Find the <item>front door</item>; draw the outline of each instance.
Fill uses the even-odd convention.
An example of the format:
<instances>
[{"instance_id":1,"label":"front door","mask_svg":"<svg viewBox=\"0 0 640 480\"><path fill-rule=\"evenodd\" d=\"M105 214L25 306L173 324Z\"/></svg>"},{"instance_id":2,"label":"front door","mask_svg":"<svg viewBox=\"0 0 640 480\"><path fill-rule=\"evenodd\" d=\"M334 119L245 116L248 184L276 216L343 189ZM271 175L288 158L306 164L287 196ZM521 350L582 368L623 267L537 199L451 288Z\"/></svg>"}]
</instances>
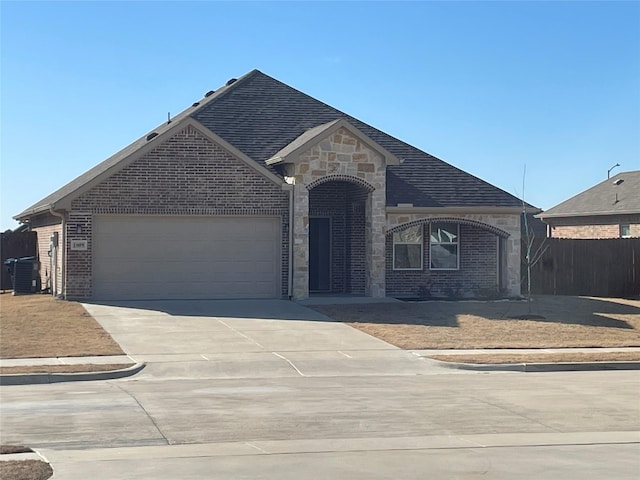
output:
<instances>
[{"instance_id":1,"label":"front door","mask_svg":"<svg viewBox=\"0 0 640 480\"><path fill-rule=\"evenodd\" d=\"M309 239L309 291L314 292L326 292L331 291L331 267L331 227L330 218L310 218Z\"/></svg>"}]
</instances>

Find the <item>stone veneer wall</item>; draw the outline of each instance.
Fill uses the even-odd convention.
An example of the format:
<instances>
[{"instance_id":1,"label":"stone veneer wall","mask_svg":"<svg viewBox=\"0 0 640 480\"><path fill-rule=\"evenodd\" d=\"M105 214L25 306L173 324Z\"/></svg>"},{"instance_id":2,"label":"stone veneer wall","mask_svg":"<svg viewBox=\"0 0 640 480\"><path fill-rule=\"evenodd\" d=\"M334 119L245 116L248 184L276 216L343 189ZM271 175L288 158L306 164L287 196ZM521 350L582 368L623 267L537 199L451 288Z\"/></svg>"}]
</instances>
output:
<instances>
[{"instance_id":1,"label":"stone veneer wall","mask_svg":"<svg viewBox=\"0 0 640 480\"><path fill-rule=\"evenodd\" d=\"M188 126L147 153L73 201L71 210L67 215L67 297L72 298L90 298L92 294L92 228L93 216L97 214L164 215L192 215L215 216L222 215L281 216L282 259L281 266L281 293L284 298L288 293L289 205L289 193L245 163L210 140L193 127ZM73 239L87 239L88 251L72 251L68 248ZM81 225L82 233L76 233L76 225Z\"/></svg>"},{"instance_id":2,"label":"stone veneer wall","mask_svg":"<svg viewBox=\"0 0 640 480\"><path fill-rule=\"evenodd\" d=\"M454 218L470 220L495 227L509 234L509 238L503 239L505 260L504 283L507 296L517 296L521 295L520 272L521 259L520 255L521 239L520 214L472 214L442 215L411 213L405 214L389 213L387 217L387 230L401 225L420 220L444 218L450 219ZM470 231L465 228L461 228L460 241L462 249L466 241L463 237L463 232L467 232L477 239L469 246L478 245L484 245L482 249L488 249L490 241L476 233ZM494 269L490 266L487 276L491 279L494 274ZM444 272L431 272L431 275L439 274ZM428 270L429 264L425 262L425 266ZM428 246L425 242L425 250L428 250ZM443 285L450 283L443 280ZM493 238L497 238L495 234L491 234ZM451 288L457 286L453 284ZM427 237L428 229L425 234Z\"/></svg>"},{"instance_id":3,"label":"stone veneer wall","mask_svg":"<svg viewBox=\"0 0 640 480\"><path fill-rule=\"evenodd\" d=\"M307 298L309 281L308 261L309 190L327 181L344 181L353 183L371 191L367 198L365 209L366 214L365 283L365 294L374 297L381 297L385 295L385 251L386 167L383 157L344 128L340 129L299 156L295 163L286 166L287 175L294 178L294 240L293 295L296 299Z\"/></svg>"}]
</instances>

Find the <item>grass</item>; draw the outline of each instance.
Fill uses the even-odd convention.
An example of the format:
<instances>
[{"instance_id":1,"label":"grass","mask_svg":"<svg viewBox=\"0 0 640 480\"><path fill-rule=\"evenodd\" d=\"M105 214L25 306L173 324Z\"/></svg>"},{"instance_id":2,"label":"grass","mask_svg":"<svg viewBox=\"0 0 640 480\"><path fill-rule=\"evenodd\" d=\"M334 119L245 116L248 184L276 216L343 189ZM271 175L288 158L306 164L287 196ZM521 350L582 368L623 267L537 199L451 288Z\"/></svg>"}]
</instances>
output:
<instances>
[{"instance_id":1,"label":"grass","mask_svg":"<svg viewBox=\"0 0 640 480\"><path fill-rule=\"evenodd\" d=\"M20 445L0 445L0 455L10 454L27 453L34 452L31 448Z\"/></svg>"},{"instance_id":2,"label":"grass","mask_svg":"<svg viewBox=\"0 0 640 480\"><path fill-rule=\"evenodd\" d=\"M321 305L312 307L318 311L401 348L414 350L431 349L571 348L576 347L640 347L640 301L608 298L537 296L530 305L524 301L451 302L441 301L369 304ZM504 355L482 356L482 363L519 361ZM605 361L601 352L580 356L581 361ZM543 361L575 361L565 354L552 360L545 354ZM640 353L630 352L624 360L640 360ZM470 361L471 356L464 359L456 354L454 361Z\"/></svg>"},{"instance_id":3,"label":"grass","mask_svg":"<svg viewBox=\"0 0 640 480\"><path fill-rule=\"evenodd\" d=\"M529 364L534 363L569 363L592 362L616 362L639 361L640 355L636 352L595 352L593 353L579 352L565 353L510 354L466 354L444 355L430 355L429 358L442 361L463 363L486 364L523 363Z\"/></svg>"},{"instance_id":4,"label":"grass","mask_svg":"<svg viewBox=\"0 0 640 480\"><path fill-rule=\"evenodd\" d=\"M53 475L53 469L48 463L38 460L4 460L0 462L0 478L4 480L45 480L49 478Z\"/></svg>"},{"instance_id":5,"label":"grass","mask_svg":"<svg viewBox=\"0 0 640 480\"><path fill-rule=\"evenodd\" d=\"M53 471L50 465L46 462L38 460L0 460L0 478L4 480L45 480L49 478L53 475ZM0 445L0 455L27 453L33 452L32 448L16 445Z\"/></svg>"},{"instance_id":6,"label":"grass","mask_svg":"<svg viewBox=\"0 0 640 480\"><path fill-rule=\"evenodd\" d=\"M24 295L14 296L7 293L0 295L0 358L33 358L56 357L120 355L124 354L121 348L100 325L97 321L92 318L78 302L56 300L51 295Z\"/></svg>"}]
</instances>

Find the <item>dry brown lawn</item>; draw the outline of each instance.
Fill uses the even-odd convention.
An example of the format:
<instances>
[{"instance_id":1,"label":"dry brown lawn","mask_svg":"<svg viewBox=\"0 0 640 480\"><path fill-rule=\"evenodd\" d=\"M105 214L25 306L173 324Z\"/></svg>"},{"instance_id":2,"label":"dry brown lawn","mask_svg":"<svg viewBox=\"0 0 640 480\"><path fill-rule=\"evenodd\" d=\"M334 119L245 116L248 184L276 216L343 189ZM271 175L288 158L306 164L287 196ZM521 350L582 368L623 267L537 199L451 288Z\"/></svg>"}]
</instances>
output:
<instances>
[{"instance_id":1,"label":"dry brown lawn","mask_svg":"<svg viewBox=\"0 0 640 480\"><path fill-rule=\"evenodd\" d=\"M331 305L313 306L316 310L403 349L466 349L604 347L640 347L640 301L608 298L537 296L530 304L525 301L464 301L454 302L442 301ZM640 354L630 354L636 360L640 360ZM500 356L500 362L506 361L506 357ZM562 359L550 361L571 361ZM584 361L591 359L583 356Z\"/></svg>"},{"instance_id":2,"label":"dry brown lawn","mask_svg":"<svg viewBox=\"0 0 640 480\"><path fill-rule=\"evenodd\" d=\"M45 480L49 478L53 475L53 469L48 463L38 460L25 460L11 461L2 460L0 463L0 479L7 480Z\"/></svg>"},{"instance_id":3,"label":"dry brown lawn","mask_svg":"<svg viewBox=\"0 0 640 480\"><path fill-rule=\"evenodd\" d=\"M56 300L50 295L22 295L14 296L9 293L0 294L0 358L28 358L84 356L122 355L123 351L104 329L86 312L82 305L76 302Z\"/></svg>"},{"instance_id":4,"label":"dry brown lawn","mask_svg":"<svg viewBox=\"0 0 640 480\"><path fill-rule=\"evenodd\" d=\"M29 453L34 451L30 448L25 446L19 445L0 445L0 455L10 454L25 453Z\"/></svg>"},{"instance_id":5,"label":"dry brown lawn","mask_svg":"<svg viewBox=\"0 0 640 480\"><path fill-rule=\"evenodd\" d=\"M36 460L0 460L0 479L7 480L45 480L52 476L53 471L50 465L44 461ZM23 453L33 452L32 449L24 446L16 445L0 445L0 455Z\"/></svg>"},{"instance_id":6,"label":"dry brown lawn","mask_svg":"<svg viewBox=\"0 0 640 480\"><path fill-rule=\"evenodd\" d=\"M528 364L535 363L570 363L593 362L631 362L640 361L640 352L572 352L566 353L506 354L467 354L445 355L430 355L429 358L442 361L464 363L487 364L524 363Z\"/></svg>"}]
</instances>

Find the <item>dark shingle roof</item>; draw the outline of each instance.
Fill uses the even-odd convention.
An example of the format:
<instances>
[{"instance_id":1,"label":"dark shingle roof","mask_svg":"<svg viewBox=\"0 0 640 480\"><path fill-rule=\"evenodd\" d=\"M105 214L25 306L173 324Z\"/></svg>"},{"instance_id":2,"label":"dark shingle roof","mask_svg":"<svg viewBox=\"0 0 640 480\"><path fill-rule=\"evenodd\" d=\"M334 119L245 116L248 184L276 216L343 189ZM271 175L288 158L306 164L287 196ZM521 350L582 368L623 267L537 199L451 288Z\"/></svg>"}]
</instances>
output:
<instances>
[{"instance_id":1,"label":"dark shingle roof","mask_svg":"<svg viewBox=\"0 0 640 480\"><path fill-rule=\"evenodd\" d=\"M262 164L309 129L343 118L404 162L398 166L390 166L387 170L387 205L410 203L422 207L461 206L468 207L498 206L509 207L520 207L522 203L518 198L437 158L432 156L258 71L254 70L240 80L223 96L194 113L193 117L257 162Z\"/></svg>"},{"instance_id":2,"label":"dark shingle roof","mask_svg":"<svg viewBox=\"0 0 640 480\"><path fill-rule=\"evenodd\" d=\"M576 216L635 214L640 213L640 171L629 171L620 173L561 203L538 215L539 218L569 217Z\"/></svg>"},{"instance_id":3,"label":"dark shingle roof","mask_svg":"<svg viewBox=\"0 0 640 480\"><path fill-rule=\"evenodd\" d=\"M339 119L344 119L402 161L401 165L387 167L387 205L410 203L417 207L521 207L521 201L516 197L433 156L428 154L254 69L236 81L228 84L188 108L173 118L171 124L162 124L153 130L161 136L187 118L193 118L264 167L265 161L309 130ZM116 171L121 163L152 141L145 135L13 218L21 219L46 210L65 198L73 196L89 183L111 171Z\"/></svg>"}]
</instances>

